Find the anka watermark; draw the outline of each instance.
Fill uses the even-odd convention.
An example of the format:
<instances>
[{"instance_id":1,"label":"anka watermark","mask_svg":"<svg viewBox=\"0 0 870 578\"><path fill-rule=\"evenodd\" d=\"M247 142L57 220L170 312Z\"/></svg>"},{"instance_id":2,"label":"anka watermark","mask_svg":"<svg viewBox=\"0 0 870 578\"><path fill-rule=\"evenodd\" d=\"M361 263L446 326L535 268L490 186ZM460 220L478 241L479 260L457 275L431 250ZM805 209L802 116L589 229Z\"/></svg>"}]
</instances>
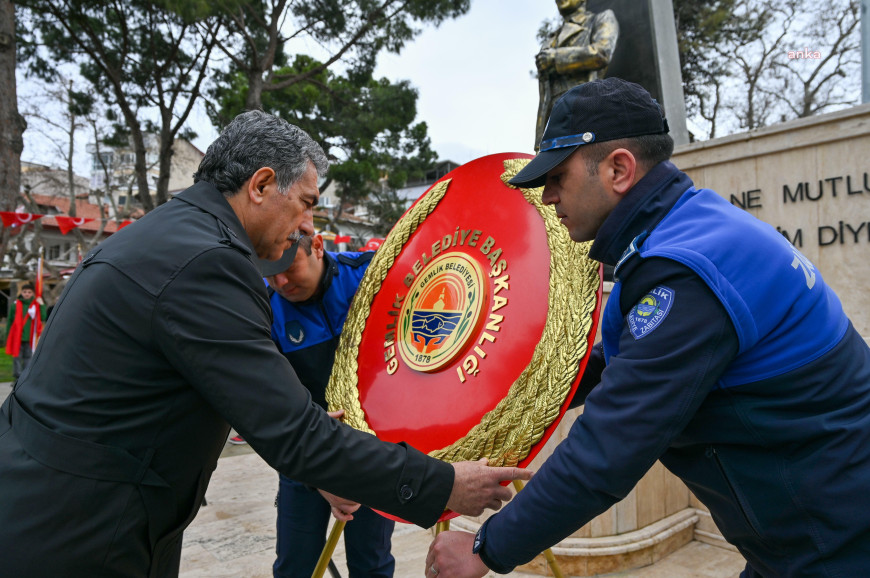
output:
<instances>
[{"instance_id":1,"label":"anka watermark","mask_svg":"<svg viewBox=\"0 0 870 578\"><path fill-rule=\"evenodd\" d=\"M796 59L814 59L818 60L822 58L822 55L820 51L811 51L807 46L803 50L793 51L788 51L787 55L789 60Z\"/></svg>"}]
</instances>

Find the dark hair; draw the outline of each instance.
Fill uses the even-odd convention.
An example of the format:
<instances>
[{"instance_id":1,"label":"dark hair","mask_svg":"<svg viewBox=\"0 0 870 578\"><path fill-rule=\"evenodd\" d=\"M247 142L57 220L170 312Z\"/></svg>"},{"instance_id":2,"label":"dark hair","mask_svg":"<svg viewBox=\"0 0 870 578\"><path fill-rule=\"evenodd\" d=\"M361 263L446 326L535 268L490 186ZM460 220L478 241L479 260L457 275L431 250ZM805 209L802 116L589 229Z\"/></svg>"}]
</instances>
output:
<instances>
[{"instance_id":1,"label":"dark hair","mask_svg":"<svg viewBox=\"0 0 870 578\"><path fill-rule=\"evenodd\" d=\"M325 175L329 165L328 159L320 146L303 130L281 119L261 111L248 111L237 116L208 148L194 176L194 182L205 181L212 184L227 197L234 195L255 172L264 167L270 167L275 171L278 190L283 194L306 173L309 163L313 164L319 177Z\"/></svg>"},{"instance_id":2,"label":"dark hair","mask_svg":"<svg viewBox=\"0 0 870 578\"><path fill-rule=\"evenodd\" d=\"M309 257L312 253L312 237L308 235L303 235L297 242L300 249L304 250ZM297 252L298 255L298 249Z\"/></svg>"},{"instance_id":3,"label":"dark hair","mask_svg":"<svg viewBox=\"0 0 870 578\"><path fill-rule=\"evenodd\" d=\"M29 283L26 283L20 287L20 291L23 291L28 289L35 292L35 288L33 284Z\"/></svg>"},{"instance_id":4,"label":"dark hair","mask_svg":"<svg viewBox=\"0 0 870 578\"><path fill-rule=\"evenodd\" d=\"M581 153L586 163L586 168L590 175L598 174L598 164L617 148L627 148L635 157L642 168L647 171L659 163L670 159L674 148L674 142L671 136L666 134L653 134L601 142L579 147L578 149Z\"/></svg>"}]
</instances>

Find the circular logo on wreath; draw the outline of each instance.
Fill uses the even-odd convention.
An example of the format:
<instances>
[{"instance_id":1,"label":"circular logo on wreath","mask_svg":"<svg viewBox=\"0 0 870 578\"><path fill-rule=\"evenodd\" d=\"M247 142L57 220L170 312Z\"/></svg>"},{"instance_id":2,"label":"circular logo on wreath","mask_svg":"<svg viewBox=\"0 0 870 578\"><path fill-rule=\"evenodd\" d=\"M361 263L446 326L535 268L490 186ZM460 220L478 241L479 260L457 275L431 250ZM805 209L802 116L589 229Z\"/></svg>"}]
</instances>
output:
<instances>
[{"instance_id":1,"label":"circular logo on wreath","mask_svg":"<svg viewBox=\"0 0 870 578\"><path fill-rule=\"evenodd\" d=\"M401 358L412 369L424 372L435 371L447 364L460 353L477 327L485 297L485 276L479 264L464 253L454 252L444 254L430 261L417 277L406 298L400 313L398 347Z\"/></svg>"}]
</instances>

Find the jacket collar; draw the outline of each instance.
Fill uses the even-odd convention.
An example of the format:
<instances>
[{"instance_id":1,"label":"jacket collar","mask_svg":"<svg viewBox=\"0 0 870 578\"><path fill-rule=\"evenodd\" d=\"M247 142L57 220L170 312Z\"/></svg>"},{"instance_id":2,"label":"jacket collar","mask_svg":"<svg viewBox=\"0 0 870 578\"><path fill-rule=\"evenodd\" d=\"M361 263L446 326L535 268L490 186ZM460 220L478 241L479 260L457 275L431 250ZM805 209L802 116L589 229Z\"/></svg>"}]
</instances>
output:
<instances>
[{"instance_id":1,"label":"jacket collar","mask_svg":"<svg viewBox=\"0 0 870 578\"><path fill-rule=\"evenodd\" d=\"M229 233L249 249L252 256L256 257L254 246L234 211L225 198L210 182L200 181L174 197L196 207L212 215L224 224Z\"/></svg>"},{"instance_id":2,"label":"jacket collar","mask_svg":"<svg viewBox=\"0 0 870 578\"><path fill-rule=\"evenodd\" d=\"M591 258L609 265L615 265L631 242L640 235L652 231L678 200L693 184L690 178L669 161L664 161L651 169L625 196L605 220L598 232L589 253Z\"/></svg>"}]
</instances>

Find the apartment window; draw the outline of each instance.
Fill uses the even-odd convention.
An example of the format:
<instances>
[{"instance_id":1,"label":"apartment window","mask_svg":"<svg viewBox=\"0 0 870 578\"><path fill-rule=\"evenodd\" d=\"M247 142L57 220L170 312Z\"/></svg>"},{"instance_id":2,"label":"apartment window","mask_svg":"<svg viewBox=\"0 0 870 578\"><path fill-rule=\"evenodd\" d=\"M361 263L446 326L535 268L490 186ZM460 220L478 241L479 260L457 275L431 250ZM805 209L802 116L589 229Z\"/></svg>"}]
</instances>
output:
<instances>
[{"instance_id":1,"label":"apartment window","mask_svg":"<svg viewBox=\"0 0 870 578\"><path fill-rule=\"evenodd\" d=\"M100 155L93 155L93 170L103 170L103 165L104 163L107 169L111 169L112 167L113 155L112 152L100 153Z\"/></svg>"},{"instance_id":2,"label":"apartment window","mask_svg":"<svg viewBox=\"0 0 870 578\"><path fill-rule=\"evenodd\" d=\"M120 195L118 198L117 204L120 206L124 206L126 203L127 197L124 195Z\"/></svg>"},{"instance_id":3,"label":"apartment window","mask_svg":"<svg viewBox=\"0 0 870 578\"><path fill-rule=\"evenodd\" d=\"M48 246L47 257L48 260L58 260L60 257L61 246L57 245L53 245L49 247Z\"/></svg>"}]
</instances>

